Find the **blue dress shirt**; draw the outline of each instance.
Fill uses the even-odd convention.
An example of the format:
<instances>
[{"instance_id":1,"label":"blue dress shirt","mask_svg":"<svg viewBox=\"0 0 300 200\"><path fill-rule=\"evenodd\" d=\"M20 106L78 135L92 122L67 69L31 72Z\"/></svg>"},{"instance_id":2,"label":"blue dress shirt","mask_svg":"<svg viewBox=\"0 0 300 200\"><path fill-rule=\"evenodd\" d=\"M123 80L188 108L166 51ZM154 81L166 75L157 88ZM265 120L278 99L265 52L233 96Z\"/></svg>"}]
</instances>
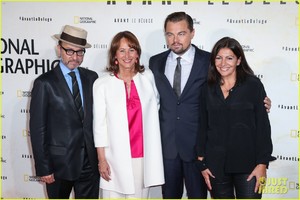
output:
<instances>
[{"instance_id":1,"label":"blue dress shirt","mask_svg":"<svg viewBox=\"0 0 300 200\"><path fill-rule=\"evenodd\" d=\"M83 98L82 83L80 77L79 71L76 67L74 70L70 70L67 66L64 65L62 61L60 61L60 65L59 65L62 71L64 77L71 92L72 93L73 93L72 84L72 79L70 75L68 73L72 71L76 72L75 73L78 84L81 97L83 109L84 107Z\"/></svg>"}]
</instances>

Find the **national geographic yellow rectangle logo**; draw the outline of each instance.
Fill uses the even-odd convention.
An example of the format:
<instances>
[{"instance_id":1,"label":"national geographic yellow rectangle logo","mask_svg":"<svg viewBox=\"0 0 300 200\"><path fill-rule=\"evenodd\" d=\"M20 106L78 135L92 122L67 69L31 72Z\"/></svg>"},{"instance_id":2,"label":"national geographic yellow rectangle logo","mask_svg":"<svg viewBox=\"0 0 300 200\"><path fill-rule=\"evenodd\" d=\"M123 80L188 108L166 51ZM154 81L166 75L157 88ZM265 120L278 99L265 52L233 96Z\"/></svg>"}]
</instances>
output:
<instances>
[{"instance_id":1,"label":"national geographic yellow rectangle logo","mask_svg":"<svg viewBox=\"0 0 300 200\"><path fill-rule=\"evenodd\" d=\"M80 22L80 17L78 16L74 16L74 24L79 24Z\"/></svg>"}]
</instances>

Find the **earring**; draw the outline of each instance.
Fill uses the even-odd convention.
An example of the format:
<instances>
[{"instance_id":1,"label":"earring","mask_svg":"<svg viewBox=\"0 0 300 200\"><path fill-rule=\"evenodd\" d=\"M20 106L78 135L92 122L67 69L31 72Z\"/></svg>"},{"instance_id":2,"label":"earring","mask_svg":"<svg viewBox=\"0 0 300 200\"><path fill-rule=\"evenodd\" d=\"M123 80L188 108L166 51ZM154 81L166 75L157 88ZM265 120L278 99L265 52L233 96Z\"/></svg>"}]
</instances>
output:
<instances>
[{"instance_id":1,"label":"earring","mask_svg":"<svg viewBox=\"0 0 300 200\"><path fill-rule=\"evenodd\" d=\"M115 63L117 66L118 64L118 60L116 58Z\"/></svg>"}]
</instances>

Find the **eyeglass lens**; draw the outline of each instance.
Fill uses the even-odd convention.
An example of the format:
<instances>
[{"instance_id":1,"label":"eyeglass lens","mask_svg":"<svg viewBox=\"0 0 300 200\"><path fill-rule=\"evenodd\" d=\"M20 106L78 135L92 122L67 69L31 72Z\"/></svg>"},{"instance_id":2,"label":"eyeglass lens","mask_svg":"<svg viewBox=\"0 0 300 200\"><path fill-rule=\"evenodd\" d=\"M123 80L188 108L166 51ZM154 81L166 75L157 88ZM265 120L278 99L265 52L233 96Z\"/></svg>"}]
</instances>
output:
<instances>
[{"instance_id":1,"label":"eyeglass lens","mask_svg":"<svg viewBox=\"0 0 300 200\"><path fill-rule=\"evenodd\" d=\"M75 52L77 55L78 56L83 56L85 53L85 49L74 51L76 50L71 49L67 49L61 46L62 48L63 49L64 49L67 55L72 56Z\"/></svg>"}]
</instances>

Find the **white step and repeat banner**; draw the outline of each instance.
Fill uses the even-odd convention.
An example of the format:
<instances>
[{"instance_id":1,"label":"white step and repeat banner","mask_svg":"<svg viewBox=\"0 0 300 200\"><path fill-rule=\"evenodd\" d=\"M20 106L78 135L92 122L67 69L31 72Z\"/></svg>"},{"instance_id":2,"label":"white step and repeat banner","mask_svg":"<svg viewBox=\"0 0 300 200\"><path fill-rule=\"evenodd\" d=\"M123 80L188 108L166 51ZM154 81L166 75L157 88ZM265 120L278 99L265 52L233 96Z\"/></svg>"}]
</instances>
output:
<instances>
[{"instance_id":1,"label":"white step and repeat banner","mask_svg":"<svg viewBox=\"0 0 300 200\"><path fill-rule=\"evenodd\" d=\"M100 75L105 67L107 60L107 51L112 37L119 31L130 30L138 37L142 47L142 63L147 67L150 56L166 50L163 29L164 20L168 14L177 11L184 11L191 15L194 21L195 33L193 43L200 48L209 51L217 40L225 36L234 37L242 44L249 62L256 74L263 82L268 95L272 100L272 108L269 114L272 128L272 136L274 147L273 155L277 157L277 161L271 163L268 172L268 180L264 192L263 198L299 198L299 154L298 150L299 134L298 119L299 65L299 1L253 1L249 0L236 2L228 1L163 0L135 1L66 2L2 2L1 69L2 82L0 92L2 103L1 117L2 125L1 178L2 188L0 198L19 198L26 199L45 198L45 187L35 175L33 158L29 136L30 132L28 124L30 111L29 105L33 80L39 75L48 71L58 62L55 50L56 41L50 36L60 32L65 24L77 26L88 30L88 41L92 44L92 48L88 49L82 66L94 70ZM151 190L151 198L161 198L161 187L156 187Z\"/></svg>"}]
</instances>

